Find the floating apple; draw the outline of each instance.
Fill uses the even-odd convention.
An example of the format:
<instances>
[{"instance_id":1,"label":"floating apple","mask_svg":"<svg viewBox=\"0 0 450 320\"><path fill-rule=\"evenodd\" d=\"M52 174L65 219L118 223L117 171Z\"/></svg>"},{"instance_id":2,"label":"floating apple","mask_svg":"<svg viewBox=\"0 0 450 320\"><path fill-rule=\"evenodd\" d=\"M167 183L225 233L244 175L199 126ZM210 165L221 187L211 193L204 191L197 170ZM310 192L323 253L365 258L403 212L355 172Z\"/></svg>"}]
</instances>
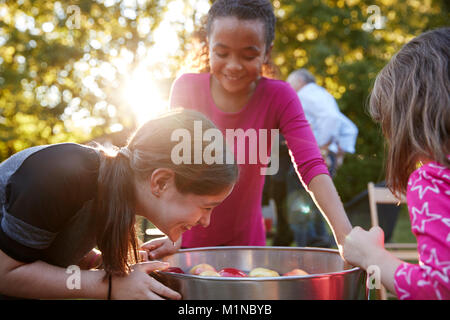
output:
<instances>
[{"instance_id":1,"label":"floating apple","mask_svg":"<svg viewBox=\"0 0 450 320\"><path fill-rule=\"evenodd\" d=\"M307 275L309 274L305 271L301 269L295 268L297 269L294 269L282 275L285 276L300 276Z\"/></svg>"},{"instance_id":2,"label":"floating apple","mask_svg":"<svg viewBox=\"0 0 450 320\"><path fill-rule=\"evenodd\" d=\"M185 273L181 268L177 267L170 267L161 271L167 272L176 273L184 274Z\"/></svg>"},{"instance_id":3,"label":"floating apple","mask_svg":"<svg viewBox=\"0 0 450 320\"><path fill-rule=\"evenodd\" d=\"M199 264L191 268L190 272L189 273L194 275L198 275L203 272L207 270L208 270L212 271L217 272L215 268L208 264L204 263L200 264Z\"/></svg>"},{"instance_id":4,"label":"floating apple","mask_svg":"<svg viewBox=\"0 0 450 320\"><path fill-rule=\"evenodd\" d=\"M278 272L268 269L259 267L251 270L251 271L249 274L250 277L278 277L280 276Z\"/></svg>"},{"instance_id":5,"label":"floating apple","mask_svg":"<svg viewBox=\"0 0 450 320\"><path fill-rule=\"evenodd\" d=\"M218 272L211 270L206 270L202 272L198 275L201 276L205 276L216 277L220 277L220 274Z\"/></svg>"},{"instance_id":6,"label":"floating apple","mask_svg":"<svg viewBox=\"0 0 450 320\"><path fill-rule=\"evenodd\" d=\"M225 268L219 271L219 275L223 277L247 277L247 274L240 270L233 268Z\"/></svg>"}]
</instances>

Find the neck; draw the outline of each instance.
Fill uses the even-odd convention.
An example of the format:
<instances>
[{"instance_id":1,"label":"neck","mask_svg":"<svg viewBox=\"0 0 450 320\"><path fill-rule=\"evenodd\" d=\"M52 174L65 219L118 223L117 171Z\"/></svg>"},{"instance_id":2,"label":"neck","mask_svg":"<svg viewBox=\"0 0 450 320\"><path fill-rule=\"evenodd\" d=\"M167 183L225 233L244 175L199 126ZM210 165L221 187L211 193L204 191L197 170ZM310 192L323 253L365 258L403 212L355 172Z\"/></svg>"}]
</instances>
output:
<instances>
[{"instance_id":1,"label":"neck","mask_svg":"<svg viewBox=\"0 0 450 320\"><path fill-rule=\"evenodd\" d=\"M228 112L237 112L241 110L248 102L252 96L260 79L260 77L248 87L238 92L229 92L223 88L219 81L213 76L211 76L211 81L210 85L211 89L211 94L215 103L217 107L223 111Z\"/></svg>"},{"instance_id":2,"label":"neck","mask_svg":"<svg viewBox=\"0 0 450 320\"><path fill-rule=\"evenodd\" d=\"M155 200L153 194L149 190L148 181L143 181L135 177L134 183L135 187L135 193L136 201L135 199L136 207L136 215L143 216L149 220L152 221L154 213L153 210L149 210L149 208L155 208Z\"/></svg>"}]
</instances>

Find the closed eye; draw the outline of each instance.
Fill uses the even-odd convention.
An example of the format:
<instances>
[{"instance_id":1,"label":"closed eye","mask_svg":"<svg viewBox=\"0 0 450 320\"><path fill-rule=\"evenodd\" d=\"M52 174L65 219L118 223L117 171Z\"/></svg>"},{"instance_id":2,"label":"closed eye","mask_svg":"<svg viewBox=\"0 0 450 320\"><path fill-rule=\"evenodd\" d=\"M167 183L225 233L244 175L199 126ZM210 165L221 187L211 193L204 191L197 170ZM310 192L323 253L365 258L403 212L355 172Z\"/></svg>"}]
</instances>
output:
<instances>
[{"instance_id":1,"label":"closed eye","mask_svg":"<svg viewBox=\"0 0 450 320\"><path fill-rule=\"evenodd\" d=\"M216 55L220 58L225 58L227 55L228 54L215 52Z\"/></svg>"}]
</instances>

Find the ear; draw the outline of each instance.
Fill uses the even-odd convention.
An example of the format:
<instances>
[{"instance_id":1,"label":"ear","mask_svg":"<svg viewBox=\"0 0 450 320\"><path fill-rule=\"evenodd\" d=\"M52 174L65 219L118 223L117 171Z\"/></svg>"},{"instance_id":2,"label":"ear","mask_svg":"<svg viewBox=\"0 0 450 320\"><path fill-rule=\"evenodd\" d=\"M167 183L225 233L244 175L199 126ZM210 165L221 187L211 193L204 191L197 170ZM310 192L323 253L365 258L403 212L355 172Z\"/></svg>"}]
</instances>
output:
<instances>
[{"instance_id":1,"label":"ear","mask_svg":"<svg viewBox=\"0 0 450 320\"><path fill-rule=\"evenodd\" d=\"M272 42L269 48L266 50L264 58L264 64L266 64L270 62L272 49L274 44L272 43L274 42Z\"/></svg>"},{"instance_id":2,"label":"ear","mask_svg":"<svg viewBox=\"0 0 450 320\"><path fill-rule=\"evenodd\" d=\"M175 174L171 169L163 168L159 168L155 170L154 170L150 178L150 186L152 194L158 197L166 190L167 190L170 184L174 182Z\"/></svg>"}]
</instances>

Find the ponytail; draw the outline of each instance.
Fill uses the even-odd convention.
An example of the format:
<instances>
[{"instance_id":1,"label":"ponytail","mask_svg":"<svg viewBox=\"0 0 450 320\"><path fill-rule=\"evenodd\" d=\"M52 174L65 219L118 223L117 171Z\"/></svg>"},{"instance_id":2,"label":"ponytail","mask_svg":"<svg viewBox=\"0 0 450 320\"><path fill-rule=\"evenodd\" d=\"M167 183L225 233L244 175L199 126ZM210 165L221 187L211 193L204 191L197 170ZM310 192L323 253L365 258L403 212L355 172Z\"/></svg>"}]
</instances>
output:
<instances>
[{"instance_id":1,"label":"ponytail","mask_svg":"<svg viewBox=\"0 0 450 320\"><path fill-rule=\"evenodd\" d=\"M136 263L138 259L138 244L135 227L135 194L133 174L127 158L123 153L119 152L114 156L109 155L105 150L100 149L100 164L98 181L99 186L95 204L97 218L96 231L98 248L102 253L103 261L103 265L106 275L116 275L121 276L130 271L130 263Z\"/></svg>"}]
</instances>

